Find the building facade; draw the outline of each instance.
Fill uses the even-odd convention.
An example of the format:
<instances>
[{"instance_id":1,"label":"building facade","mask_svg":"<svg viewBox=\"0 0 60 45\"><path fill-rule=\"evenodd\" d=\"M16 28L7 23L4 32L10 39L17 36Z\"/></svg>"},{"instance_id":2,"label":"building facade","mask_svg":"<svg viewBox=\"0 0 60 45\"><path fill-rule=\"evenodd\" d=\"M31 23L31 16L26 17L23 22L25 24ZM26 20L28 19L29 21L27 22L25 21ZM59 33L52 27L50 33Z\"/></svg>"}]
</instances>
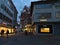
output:
<instances>
[{"instance_id":1,"label":"building facade","mask_svg":"<svg viewBox=\"0 0 60 45\"><path fill-rule=\"evenodd\" d=\"M31 29L31 21L32 23L31 19L30 10L27 6L24 6L23 10L20 17L20 21L21 27L23 31L27 30L29 33Z\"/></svg>"},{"instance_id":2,"label":"building facade","mask_svg":"<svg viewBox=\"0 0 60 45\"><path fill-rule=\"evenodd\" d=\"M8 29L10 34L11 33L14 32L13 26L16 26L13 24L17 24L15 23L17 20L17 13L18 13L12 1L13 0L0 0L0 31L1 33L1 29L2 31L3 29L5 34ZM15 22L14 23L14 21L15 21Z\"/></svg>"},{"instance_id":3,"label":"building facade","mask_svg":"<svg viewBox=\"0 0 60 45\"><path fill-rule=\"evenodd\" d=\"M31 4L31 8L32 20L32 24L34 31L35 29L36 34L60 34L60 1L36 1L38 2L32 2Z\"/></svg>"}]
</instances>

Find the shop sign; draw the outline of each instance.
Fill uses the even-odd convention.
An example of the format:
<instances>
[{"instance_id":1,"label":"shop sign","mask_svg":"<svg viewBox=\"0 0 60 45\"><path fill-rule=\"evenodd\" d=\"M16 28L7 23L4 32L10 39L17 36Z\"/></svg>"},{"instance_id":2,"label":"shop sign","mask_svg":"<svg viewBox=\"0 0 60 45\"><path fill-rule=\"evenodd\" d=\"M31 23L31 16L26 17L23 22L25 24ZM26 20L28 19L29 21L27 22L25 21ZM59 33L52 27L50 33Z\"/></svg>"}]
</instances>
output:
<instances>
[{"instance_id":1,"label":"shop sign","mask_svg":"<svg viewBox=\"0 0 60 45\"><path fill-rule=\"evenodd\" d=\"M47 21L47 19L40 19L40 21Z\"/></svg>"}]
</instances>

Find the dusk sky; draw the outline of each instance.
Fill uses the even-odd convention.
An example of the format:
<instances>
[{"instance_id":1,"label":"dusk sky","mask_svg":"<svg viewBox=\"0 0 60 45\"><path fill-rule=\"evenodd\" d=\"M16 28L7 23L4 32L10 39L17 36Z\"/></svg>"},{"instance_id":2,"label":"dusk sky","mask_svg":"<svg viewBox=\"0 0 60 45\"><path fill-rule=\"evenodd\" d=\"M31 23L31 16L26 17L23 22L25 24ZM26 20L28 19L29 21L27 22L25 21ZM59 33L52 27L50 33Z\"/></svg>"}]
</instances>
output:
<instances>
[{"instance_id":1,"label":"dusk sky","mask_svg":"<svg viewBox=\"0 0 60 45\"><path fill-rule=\"evenodd\" d=\"M18 11L17 21L19 21L19 17L24 6L25 5L30 6L31 2L34 1L38 1L36 0L12 0L15 6Z\"/></svg>"}]
</instances>

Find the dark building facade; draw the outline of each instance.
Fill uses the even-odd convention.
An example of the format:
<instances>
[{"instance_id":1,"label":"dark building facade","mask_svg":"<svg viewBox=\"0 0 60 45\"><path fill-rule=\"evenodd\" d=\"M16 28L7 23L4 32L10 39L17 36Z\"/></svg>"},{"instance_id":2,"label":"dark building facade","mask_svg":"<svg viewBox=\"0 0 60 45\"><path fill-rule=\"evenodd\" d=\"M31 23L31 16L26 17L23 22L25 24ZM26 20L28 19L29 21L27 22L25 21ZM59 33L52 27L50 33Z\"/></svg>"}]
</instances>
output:
<instances>
[{"instance_id":1,"label":"dark building facade","mask_svg":"<svg viewBox=\"0 0 60 45\"><path fill-rule=\"evenodd\" d=\"M60 34L60 1L36 1L38 2L32 2L31 4L31 8L32 20L32 24L34 31L35 29L36 34Z\"/></svg>"}]
</instances>

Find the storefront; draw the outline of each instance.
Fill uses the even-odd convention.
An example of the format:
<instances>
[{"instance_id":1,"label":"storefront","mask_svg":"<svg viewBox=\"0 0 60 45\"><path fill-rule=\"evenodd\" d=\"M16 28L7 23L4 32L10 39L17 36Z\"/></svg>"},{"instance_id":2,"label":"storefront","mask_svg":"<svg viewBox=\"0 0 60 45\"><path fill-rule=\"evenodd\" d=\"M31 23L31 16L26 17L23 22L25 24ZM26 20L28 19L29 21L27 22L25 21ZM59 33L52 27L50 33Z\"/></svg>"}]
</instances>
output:
<instances>
[{"instance_id":1,"label":"storefront","mask_svg":"<svg viewBox=\"0 0 60 45\"><path fill-rule=\"evenodd\" d=\"M31 24L27 24L26 26L25 24L25 28L24 31L27 30L27 32L32 32Z\"/></svg>"},{"instance_id":2,"label":"storefront","mask_svg":"<svg viewBox=\"0 0 60 45\"><path fill-rule=\"evenodd\" d=\"M60 34L60 22L42 22L34 24L36 25L36 34ZM34 25L33 24L33 26L34 26Z\"/></svg>"},{"instance_id":3,"label":"storefront","mask_svg":"<svg viewBox=\"0 0 60 45\"><path fill-rule=\"evenodd\" d=\"M45 25L38 25L38 33L52 33L52 25L48 25L44 24Z\"/></svg>"},{"instance_id":4,"label":"storefront","mask_svg":"<svg viewBox=\"0 0 60 45\"><path fill-rule=\"evenodd\" d=\"M3 29L5 34L8 29L9 33L14 33L14 28L6 26L5 24L0 24L0 32L1 34L1 29L2 31Z\"/></svg>"}]
</instances>

